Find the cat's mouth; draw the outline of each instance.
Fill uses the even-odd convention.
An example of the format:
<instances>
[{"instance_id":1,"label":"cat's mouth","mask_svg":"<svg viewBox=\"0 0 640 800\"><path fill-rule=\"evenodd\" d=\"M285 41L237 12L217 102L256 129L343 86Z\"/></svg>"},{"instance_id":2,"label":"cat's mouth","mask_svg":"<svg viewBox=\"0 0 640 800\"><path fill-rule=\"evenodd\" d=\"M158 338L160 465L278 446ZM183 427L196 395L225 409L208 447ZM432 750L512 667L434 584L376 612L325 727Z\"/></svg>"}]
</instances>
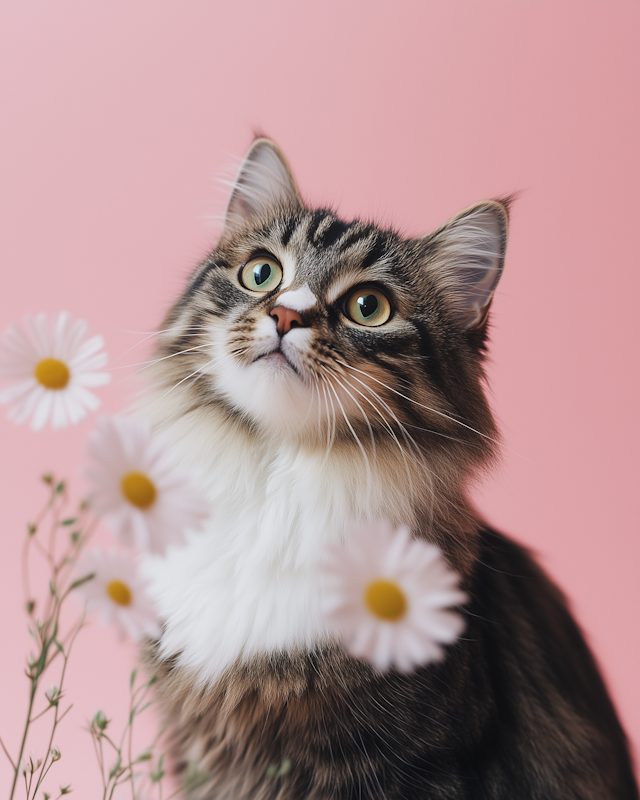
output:
<instances>
[{"instance_id":1,"label":"cat's mouth","mask_svg":"<svg viewBox=\"0 0 640 800\"><path fill-rule=\"evenodd\" d=\"M291 370L300 378L300 373L296 367L287 357L279 346L272 351L259 355L254 362L262 361L272 366L275 371L287 371Z\"/></svg>"}]
</instances>

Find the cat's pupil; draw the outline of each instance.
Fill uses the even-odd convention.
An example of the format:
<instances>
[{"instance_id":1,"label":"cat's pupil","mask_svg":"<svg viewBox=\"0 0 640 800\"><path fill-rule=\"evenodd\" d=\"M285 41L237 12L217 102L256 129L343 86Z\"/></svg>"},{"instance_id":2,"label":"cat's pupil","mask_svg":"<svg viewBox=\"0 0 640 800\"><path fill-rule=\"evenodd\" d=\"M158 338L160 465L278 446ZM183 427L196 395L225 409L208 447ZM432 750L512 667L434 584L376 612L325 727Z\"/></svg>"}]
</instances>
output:
<instances>
[{"instance_id":1,"label":"cat's pupil","mask_svg":"<svg viewBox=\"0 0 640 800\"><path fill-rule=\"evenodd\" d=\"M265 282L270 277L272 269L268 263L264 263L256 266L253 271L255 283L259 286Z\"/></svg>"},{"instance_id":2,"label":"cat's pupil","mask_svg":"<svg viewBox=\"0 0 640 800\"><path fill-rule=\"evenodd\" d=\"M379 303L375 295L370 294L358 298L358 302L363 318L368 318L378 310Z\"/></svg>"}]
</instances>

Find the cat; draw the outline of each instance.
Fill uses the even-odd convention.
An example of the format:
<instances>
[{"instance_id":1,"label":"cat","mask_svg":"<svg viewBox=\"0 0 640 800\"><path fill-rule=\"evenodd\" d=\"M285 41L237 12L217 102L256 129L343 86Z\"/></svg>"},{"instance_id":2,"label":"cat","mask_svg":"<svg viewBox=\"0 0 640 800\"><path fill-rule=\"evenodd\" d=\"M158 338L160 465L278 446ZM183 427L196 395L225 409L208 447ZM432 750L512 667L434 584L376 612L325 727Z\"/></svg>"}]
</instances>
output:
<instances>
[{"instance_id":1,"label":"cat","mask_svg":"<svg viewBox=\"0 0 640 800\"><path fill-rule=\"evenodd\" d=\"M483 389L489 307L504 265L510 200L482 202L465 210L434 232L415 240L360 220L345 222L329 209L311 210L304 204L285 156L272 141L258 137L244 159L232 189L219 242L194 273L161 330L148 410L185 464L202 475L214 513L207 531L144 567L164 625L162 637L146 647L146 664L154 672L178 776L191 775L190 798L232 800L460 799L627 800L639 798L626 739L593 658L560 593L525 549L485 524L467 497L469 484L496 457L497 432ZM318 606L322 585L317 563L327 542L339 541L349 520L384 519L410 527L413 535L438 545L470 598L463 612L467 629L442 660L409 673L381 672L347 654L327 632Z\"/></svg>"}]
</instances>

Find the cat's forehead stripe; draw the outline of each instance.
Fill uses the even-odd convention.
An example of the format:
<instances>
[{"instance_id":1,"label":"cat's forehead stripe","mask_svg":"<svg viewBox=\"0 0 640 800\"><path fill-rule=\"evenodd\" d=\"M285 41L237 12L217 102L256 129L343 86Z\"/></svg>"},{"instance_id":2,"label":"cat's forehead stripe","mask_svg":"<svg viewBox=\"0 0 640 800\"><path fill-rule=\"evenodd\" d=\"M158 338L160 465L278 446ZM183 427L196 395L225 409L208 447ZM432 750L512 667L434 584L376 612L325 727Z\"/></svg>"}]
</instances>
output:
<instances>
[{"instance_id":1,"label":"cat's forehead stripe","mask_svg":"<svg viewBox=\"0 0 640 800\"><path fill-rule=\"evenodd\" d=\"M320 210L312 213L306 232L307 241L313 241L314 237L320 226L327 217L327 212Z\"/></svg>"},{"instance_id":2,"label":"cat's forehead stripe","mask_svg":"<svg viewBox=\"0 0 640 800\"><path fill-rule=\"evenodd\" d=\"M318 248L327 248L337 245L341 249L350 245L371 234L371 229L363 226L358 220L347 223L335 216L331 211L321 210L310 213L304 235L306 240ZM291 237L291 233L288 233L288 241Z\"/></svg>"},{"instance_id":3,"label":"cat's forehead stripe","mask_svg":"<svg viewBox=\"0 0 640 800\"><path fill-rule=\"evenodd\" d=\"M350 225L346 236L340 241L339 246L343 252L356 245L361 245L362 241L366 239L371 238L372 234L371 228L362 226L357 222Z\"/></svg>"},{"instance_id":4,"label":"cat's forehead stripe","mask_svg":"<svg viewBox=\"0 0 640 800\"><path fill-rule=\"evenodd\" d=\"M323 240L323 236L325 232L330 228L333 221L331 217L327 215L320 222L317 226L313 235L308 237L312 240L314 244L320 244Z\"/></svg>"},{"instance_id":5,"label":"cat's forehead stripe","mask_svg":"<svg viewBox=\"0 0 640 800\"><path fill-rule=\"evenodd\" d=\"M311 242L316 248L328 248L336 245L342 252L363 240L371 237L375 233L370 226L363 225L360 221L356 220L349 223L345 222L327 211L314 212L306 231L307 241Z\"/></svg>"},{"instance_id":6,"label":"cat's forehead stripe","mask_svg":"<svg viewBox=\"0 0 640 800\"><path fill-rule=\"evenodd\" d=\"M298 245L311 244L318 249L326 249L336 246L342 254L354 248L370 264L379 258L385 248L385 237L379 235L379 231L374 227L357 220L346 222L337 217L330 210L320 209L301 216L288 218L276 233L281 247L287 248L294 240L298 240Z\"/></svg>"},{"instance_id":7,"label":"cat's forehead stripe","mask_svg":"<svg viewBox=\"0 0 640 800\"><path fill-rule=\"evenodd\" d=\"M319 247L327 248L332 246L338 242L351 227L351 224L346 223L336 217L328 218L328 224L322 226L318 230L314 239L314 244Z\"/></svg>"},{"instance_id":8,"label":"cat's forehead stripe","mask_svg":"<svg viewBox=\"0 0 640 800\"><path fill-rule=\"evenodd\" d=\"M293 234L298 227L300 223L299 219L295 217L291 217L286 223L281 233L281 243L285 248L289 243Z\"/></svg>"}]
</instances>

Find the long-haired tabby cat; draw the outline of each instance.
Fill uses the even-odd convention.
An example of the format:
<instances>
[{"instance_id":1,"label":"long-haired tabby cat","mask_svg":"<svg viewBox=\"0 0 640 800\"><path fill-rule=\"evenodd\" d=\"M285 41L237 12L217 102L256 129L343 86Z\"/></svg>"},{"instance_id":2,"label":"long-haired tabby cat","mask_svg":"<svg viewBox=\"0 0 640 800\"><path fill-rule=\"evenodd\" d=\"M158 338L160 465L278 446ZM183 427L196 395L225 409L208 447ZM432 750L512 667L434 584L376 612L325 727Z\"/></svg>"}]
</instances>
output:
<instances>
[{"instance_id":1,"label":"long-haired tabby cat","mask_svg":"<svg viewBox=\"0 0 640 800\"><path fill-rule=\"evenodd\" d=\"M482 387L489 304L502 271L507 237L508 201L489 201L470 207L434 232L415 240L362 221L345 222L328 209L312 210L303 203L286 160L273 141L257 139L247 154L233 187L219 244L195 272L162 327L151 405L156 424L170 436L183 461L203 475L214 512L208 531L146 565L164 625L162 638L148 647L147 661L158 676L158 691L172 736L174 764L180 773L193 761L205 776L191 796L230 800L463 799L605 800L638 797L625 736L592 656L559 591L521 546L487 527L466 497L470 480L494 457L496 430ZM463 611L467 628L442 661L409 674L381 673L346 654L326 632L319 608L321 585L317 567L325 543L341 538L349 520L383 519L409 525L414 535L439 545L471 599ZM286 762L290 769L268 769Z\"/></svg>"}]
</instances>

